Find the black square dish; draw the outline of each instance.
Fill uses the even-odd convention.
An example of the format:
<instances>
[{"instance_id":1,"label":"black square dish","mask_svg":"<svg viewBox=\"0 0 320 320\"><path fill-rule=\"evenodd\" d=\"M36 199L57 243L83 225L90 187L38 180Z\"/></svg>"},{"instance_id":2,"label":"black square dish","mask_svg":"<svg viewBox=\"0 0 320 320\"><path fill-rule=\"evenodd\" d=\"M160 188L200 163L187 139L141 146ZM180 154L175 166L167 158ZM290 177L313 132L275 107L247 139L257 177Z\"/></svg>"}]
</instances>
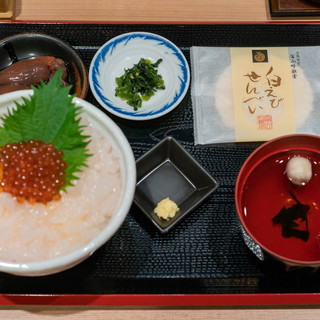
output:
<instances>
[{"instance_id":1,"label":"black square dish","mask_svg":"<svg viewBox=\"0 0 320 320\"><path fill-rule=\"evenodd\" d=\"M156 145L136 161L137 169L137 185L134 202L162 233L167 232L211 194L218 186L217 181L209 175L183 147L172 137L168 137ZM154 213L154 209L160 201L168 197L178 205L179 209L173 218L166 220L160 218Z\"/></svg>"}]
</instances>

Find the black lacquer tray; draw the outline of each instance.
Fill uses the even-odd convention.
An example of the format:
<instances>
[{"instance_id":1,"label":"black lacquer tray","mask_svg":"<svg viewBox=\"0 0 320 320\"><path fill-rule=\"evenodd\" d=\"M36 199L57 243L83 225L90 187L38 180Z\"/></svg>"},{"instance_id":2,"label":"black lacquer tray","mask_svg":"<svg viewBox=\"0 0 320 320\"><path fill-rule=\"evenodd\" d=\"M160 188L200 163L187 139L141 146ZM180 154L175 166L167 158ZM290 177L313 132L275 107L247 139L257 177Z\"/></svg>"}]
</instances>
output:
<instances>
[{"instance_id":1,"label":"black lacquer tray","mask_svg":"<svg viewBox=\"0 0 320 320\"><path fill-rule=\"evenodd\" d=\"M166 234L161 234L134 204L124 224L111 240L86 261L67 271L51 276L26 278L0 273L0 294L2 303L19 303L27 302L13 297L40 296L73 296L75 300L83 295L104 296L124 295L128 298L132 295L155 296L154 300L156 305L157 296L168 295L224 297L236 296L255 297L304 295L316 297L320 303L320 272L316 270L297 269L286 271L284 267L271 259L259 260L247 247L242 238L235 210L234 199L234 189L237 175L244 161L259 144L255 143L237 144L222 144L211 146L195 146L193 138L193 116L190 90L183 102L172 112L161 118L146 122L125 121L110 115L126 134L137 159L165 137L172 136L184 146L193 156L219 183L219 187L204 203ZM320 24L278 24L188 25L118 24L2 23L0 27L0 39L15 33L28 32L41 32L54 35L66 41L76 49L88 68L91 60L100 46L113 37L125 32L144 31L156 33L169 39L180 48L190 63L190 46L307 46L320 45ZM89 89L87 100L100 108ZM286 302L294 303L293 299Z\"/></svg>"}]
</instances>

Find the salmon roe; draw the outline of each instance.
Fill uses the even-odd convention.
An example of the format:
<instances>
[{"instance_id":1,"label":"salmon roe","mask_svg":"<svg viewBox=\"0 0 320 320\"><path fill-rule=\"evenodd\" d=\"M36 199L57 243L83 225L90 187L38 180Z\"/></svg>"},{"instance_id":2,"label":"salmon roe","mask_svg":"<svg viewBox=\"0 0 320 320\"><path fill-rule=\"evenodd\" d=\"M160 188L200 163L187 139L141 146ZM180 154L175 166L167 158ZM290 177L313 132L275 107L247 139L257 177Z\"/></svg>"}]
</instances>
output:
<instances>
[{"instance_id":1,"label":"salmon roe","mask_svg":"<svg viewBox=\"0 0 320 320\"><path fill-rule=\"evenodd\" d=\"M46 143L36 140L29 140L27 143L22 141L14 144L8 143L4 147L0 147L0 192L8 192L20 202L27 200L30 204L40 202L45 204L50 201L60 199L59 189L66 185L66 170L67 164L63 159L63 152L56 149L52 143Z\"/></svg>"}]
</instances>

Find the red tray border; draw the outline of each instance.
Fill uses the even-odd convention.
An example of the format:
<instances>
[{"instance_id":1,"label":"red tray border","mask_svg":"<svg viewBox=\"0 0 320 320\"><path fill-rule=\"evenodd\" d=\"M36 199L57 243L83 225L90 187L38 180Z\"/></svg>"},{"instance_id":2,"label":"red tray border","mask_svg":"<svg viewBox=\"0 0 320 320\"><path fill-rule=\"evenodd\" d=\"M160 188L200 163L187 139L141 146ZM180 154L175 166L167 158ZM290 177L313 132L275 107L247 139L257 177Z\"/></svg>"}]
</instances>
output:
<instances>
[{"instance_id":1,"label":"red tray border","mask_svg":"<svg viewBox=\"0 0 320 320\"><path fill-rule=\"evenodd\" d=\"M288 20L254 21L219 21L215 22L209 21L95 21L85 20L87 21L79 20L1 20L0 25L3 24L90 24L113 25L229 25L250 25L273 24L292 24L311 25L315 24L318 25L320 24L320 20Z\"/></svg>"},{"instance_id":2,"label":"red tray border","mask_svg":"<svg viewBox=\"0 0 320 320\"><path fill-rule=\"evenodd\" d=\"M0 305L23 305L88 306L133 306L137 307L148 306L164 306L168 307L189 306L207 307L210 306L271 306L290 306L294 305L299 306L320 306L320 293L268 293L266 294L60 294L0 294ZM2 20L0 24L41 24L111 24L129 24L133 25L146 24L173 24L205 25L238 24L305 24L310 25L314 24L319 25L320 21L272 21L252 22L248 21L232 22L194 22L185 22L181 21L177 22L166 21L152 22L148 21L144 22L101 21L43 21L23 20L19 21L11 20Z\"/></svg>"},{"instance_id":3,"label":"red tray border","mask_svg":"<svg viewBox=\"0 0 320 320\"><path fill-rule=\"evenodd\" d=\"M313 293L299 294L301 293L283 294L277 294L177 294L168 295L158 294L120 294L108 295L104 294L90 295L77 294L49 295L26 295L4 294L0 295L0 305L27 305L84 306L133 306L137 307L148 306L164 306L168 307L189 306L207 307L212 306L280 306L291 305L300 306L304 305L315 306L320 306L320 293Z\"/></svg>"}]
</instances>

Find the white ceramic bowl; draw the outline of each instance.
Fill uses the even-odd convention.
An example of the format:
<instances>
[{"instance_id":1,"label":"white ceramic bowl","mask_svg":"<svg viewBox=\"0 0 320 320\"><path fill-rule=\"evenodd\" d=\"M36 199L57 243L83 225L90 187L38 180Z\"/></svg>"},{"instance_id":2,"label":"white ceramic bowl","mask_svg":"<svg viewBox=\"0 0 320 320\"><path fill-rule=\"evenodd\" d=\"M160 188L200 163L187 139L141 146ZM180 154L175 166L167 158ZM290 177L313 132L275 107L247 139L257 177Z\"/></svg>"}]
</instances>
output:
<instances>
[{"instance_id":1,"label":"white ceramic bowl","mask_svg":"<svg viewBox=\"0 0 320 320\"><path fill-rule=\"evenodd\" d=\"M125 219L129 211L133 201L136 184L136 168L134 156L131 147L122 131L108 116L91 104L79 98L74 98L74 103L78 106L82 106L82 114L90 120L99 130L103 135L107 136L115 148L119 150L122 174L122 189L120 199L117 208L109 222L99 235L87 244L81 247L77 250L68 254L54 259L37 262L26 263L12 262L0 260L0 272L4 272L22 276L34 276L47 275L63 271L76 265L90 256L113 236L120 227ZM6 113L8 107L10 108L14 107L14 101L22 101L20 96L28 96L33 93L32 89L0 95L0 114Z\"/></svg>"},{"instance_id":2,"label":"white ceramic bowl","mask_svg":"<svg viewBox=\"0 0 320 320\"><path fill-rule=\"evenodd\" d=\"M133 32L120 35L106 42L96 53L91 63L89 71L89 83L93 94L102 107L111 113L119 117L131 120L147 120L157 118L166 114L178 106L188 91L190 80L190 70L186 59L183 54L177 46L167 39L156 34L145 32ZM132 68L134 64L137 64L141 58L147 59L154 63L161 57L162 61L159 65L158 72L164 79L165 90L159 90L147 101L142 101L142 107L136 111L123 100L115 96L116 78L124 74L125 69Z\"/></svg>"}]
</instances>

